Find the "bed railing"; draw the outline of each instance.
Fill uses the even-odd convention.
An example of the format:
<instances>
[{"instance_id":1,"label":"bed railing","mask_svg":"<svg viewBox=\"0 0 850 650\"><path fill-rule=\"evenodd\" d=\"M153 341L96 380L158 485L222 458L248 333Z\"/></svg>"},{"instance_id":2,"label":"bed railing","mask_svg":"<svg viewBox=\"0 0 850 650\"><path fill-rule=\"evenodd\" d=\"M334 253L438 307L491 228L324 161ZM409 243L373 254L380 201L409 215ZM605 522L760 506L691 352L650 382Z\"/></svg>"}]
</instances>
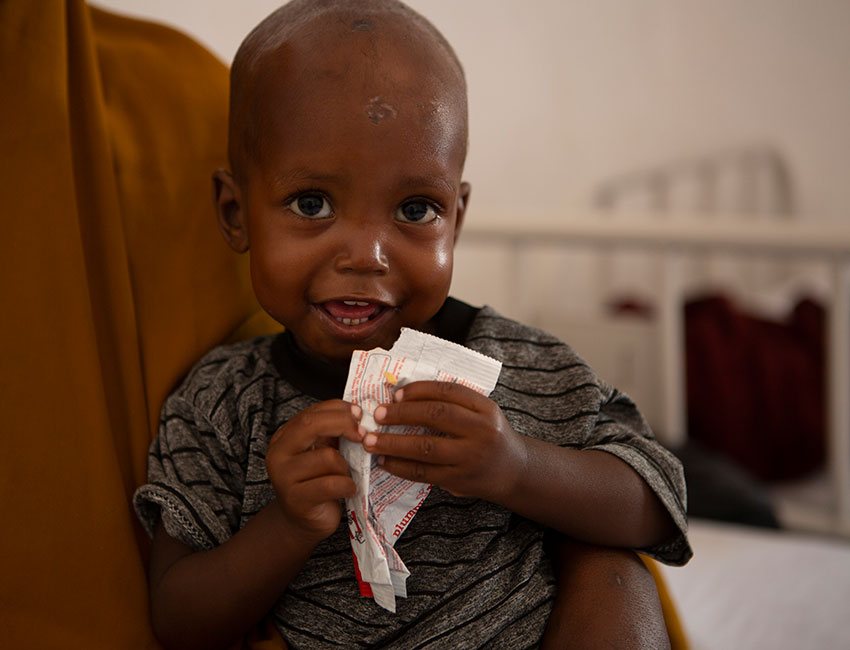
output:
<instances>
[{"instance_id":1,"label":"bed railing","mask_svg":"<svg viewBox=\"0 0 850 650\"><path fill-rule=\"evenodd\" d=\"M781 519L790 526L850 537L850 228L843 225L806 222L801 220L760 222L747 219L730 220L599 216L582 220L565 220L554 226L525 225L521 226L468 227L464 232L458 249L493 249L507 261L500 269L488 269L488 281L501 283L509 304L518 307L510 313L522 316L522 306L530 285L536 280L528 269L538 251L555 247L566 255L579 251L591 251L610 256L619 251L649 251L662 268L657 307L657 329L660 376L661 422L658 435L671 449L683 444L688 433L685 392L683 263L695 256L720 254L745 260L757 255L782 261L815 260L829 268L830 286L827 298L827 365L826 378L828 503L820 510L783 503L777 504ZM469 294L471 283L460 278Z\"/></svg>"}]
</instances>

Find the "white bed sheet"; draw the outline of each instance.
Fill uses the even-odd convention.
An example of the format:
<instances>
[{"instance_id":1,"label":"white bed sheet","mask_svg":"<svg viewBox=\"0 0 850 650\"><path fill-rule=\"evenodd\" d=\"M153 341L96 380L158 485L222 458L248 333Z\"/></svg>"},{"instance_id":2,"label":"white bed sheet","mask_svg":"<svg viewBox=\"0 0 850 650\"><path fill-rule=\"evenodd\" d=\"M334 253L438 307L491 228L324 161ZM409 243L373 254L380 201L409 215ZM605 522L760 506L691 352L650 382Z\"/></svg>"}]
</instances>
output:
<instances>
[{"instance_id":1,"label":"white bed sheet","mask_svg":"<svg viewBox=\"0 0 850 650\"><path fill-rule=\"evenodd\" d=\"M695 650L810 650L850 650L850 542L846 541L700 520L691 520L690 537L694 550L694 559L684 568L661 567L680 614L691 646Z\"/></svg>"}]
</instances>

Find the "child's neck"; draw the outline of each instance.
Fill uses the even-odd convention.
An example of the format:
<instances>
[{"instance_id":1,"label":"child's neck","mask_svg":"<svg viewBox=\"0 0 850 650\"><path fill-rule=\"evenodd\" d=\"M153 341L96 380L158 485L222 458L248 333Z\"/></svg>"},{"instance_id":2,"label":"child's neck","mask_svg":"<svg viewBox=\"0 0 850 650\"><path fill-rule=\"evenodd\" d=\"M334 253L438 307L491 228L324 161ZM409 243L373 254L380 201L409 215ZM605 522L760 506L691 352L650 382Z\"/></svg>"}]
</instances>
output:
<instances>
[{"instance_id":1,"label":"child's neck","mask_svg":"<svg viewBox=\"0 0 850 650\"><path fill-rule=\"evenodd\" d=\"M304 393L320 400L340 398L343 394L349 369L349 363L332 363L317 359L300 349L290 333L285 331L272 342L272 360L282 378ZM421 330L460 344L464 343L473 320L479 310L449 297L440 310Z\"/></svg>"},{"instance_id":2,"label":"child's neck","mask_svg":"<svg viewBox=\"0 0 850 650\"><path fill-rule=\"evenodd\" d=\"M289 331L284 331L272 342L272 359L282 378L304 393L321 400L340 398L344 391L348 370L348 363L331 363L315 358L300 349Z\"/></svg>"}]
</instances>

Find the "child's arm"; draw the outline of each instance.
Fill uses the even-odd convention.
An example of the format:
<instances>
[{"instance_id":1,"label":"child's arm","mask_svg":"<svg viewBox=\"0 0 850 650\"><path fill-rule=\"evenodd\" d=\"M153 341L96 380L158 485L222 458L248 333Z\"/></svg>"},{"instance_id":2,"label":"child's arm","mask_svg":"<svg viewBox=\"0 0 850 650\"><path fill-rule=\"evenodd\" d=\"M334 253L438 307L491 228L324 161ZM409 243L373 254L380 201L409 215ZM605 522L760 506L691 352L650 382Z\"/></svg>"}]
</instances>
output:
<instances>
[{"instance_id":1,"label":"child's arm","mask_svg":"<svg viewBox=\"0 0 850 650\"><path fill-rule=\"evenodd\" d=\"M288 421L272 438L266 457L266 465L277 497L226 542L210 550L195 552L188 546L170 537L160 521L155 533L150 562L151 607L154 630L164 646L181 650L223 648L236 643L268 612L309 557L317 544L336 530L341 518L340 499L354 495L356 490L345 462L335 448L340 435L359 442L362 434L358 428L359 408L336 399L315 405Z\"/></svg>"},{"instance_id":2,"label":"child's arm","mask_svg":"<svg viewBox=\"0 0 850 650\"><path fill-rule=\"evenodd\" d=\"M447 435L440 436L367 435L364 441L367 450L384 456L384 467L394 474L409 479L436 484L457 496L481 498L502 505L516 513L544 524L568 536L588 543L644 549L675 537L677 529L666 509L640 475L625 462L608 452L563 447L517 434L511 427L499 407L491 400L463 386L442 382L415 382L396 392L396 402L377 408L374 418L381 424L412 424L431 427Z\"/></svg>"},{"instance_id":3,"label":"child's arm","mask_svg":"<svg viewBox=\"0 0 850 650\"><path fill-rule=\"evenodd\" d=\"M660 650L671 647L659 598L654 579L644 563L630 550L585 545L560 536L554 560L559 584L558 593L541 644L543 650L615 648L651 648Z\"/></svg>"}]
</instances>

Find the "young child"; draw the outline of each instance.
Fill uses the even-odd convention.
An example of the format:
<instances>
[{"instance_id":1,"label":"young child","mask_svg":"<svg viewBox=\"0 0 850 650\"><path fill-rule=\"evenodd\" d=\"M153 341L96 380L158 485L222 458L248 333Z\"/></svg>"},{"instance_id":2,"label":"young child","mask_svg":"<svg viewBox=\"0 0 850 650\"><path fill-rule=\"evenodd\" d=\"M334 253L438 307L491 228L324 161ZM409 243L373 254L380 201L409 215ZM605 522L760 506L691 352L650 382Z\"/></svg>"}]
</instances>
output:
<instances>
[{"instance_id":1,"label":"young child","mask_svg":"<svg viewBox=\"0 0 850 650\"><path fill-rule=\"evenodd\" d=\"M286 328L284 333L214 350L202 359L164 406L159 436L150 449L149 482L136 493L136 509L153 538L150 571L153 625L167 647L209 648L235 646L268 613L290 647L457 647L524 648L546 643L553 647L599 646L601 631L658 647L665 641L656 597L635 567L634 548L675 565L689 560L681 466L655 440L629 399L599 380L568 346L535 329L448 298L454 247L468 206L470 185L461 181L467 146L466 87L461 67L450 47L432 25L396 0L293 1L264 20L244 41L233 63L229 151L232 174L219 169L214 177L218 218L224 236L236 252L250 251L252 285L263 308ZM434 488L395 547L412 573L394 614L359 595L341 500L356 491L337 446L340 437L362 444L397 476L435 484ZM504 362L499 383L489 399L454 383L409 383L374 413L379 424L414 424L436 428L443 436L400 436L366 431L359 423L361 411L341 398L352 351L391 346L405 326L461 343Z\"/></svg>"}]
</instances>

